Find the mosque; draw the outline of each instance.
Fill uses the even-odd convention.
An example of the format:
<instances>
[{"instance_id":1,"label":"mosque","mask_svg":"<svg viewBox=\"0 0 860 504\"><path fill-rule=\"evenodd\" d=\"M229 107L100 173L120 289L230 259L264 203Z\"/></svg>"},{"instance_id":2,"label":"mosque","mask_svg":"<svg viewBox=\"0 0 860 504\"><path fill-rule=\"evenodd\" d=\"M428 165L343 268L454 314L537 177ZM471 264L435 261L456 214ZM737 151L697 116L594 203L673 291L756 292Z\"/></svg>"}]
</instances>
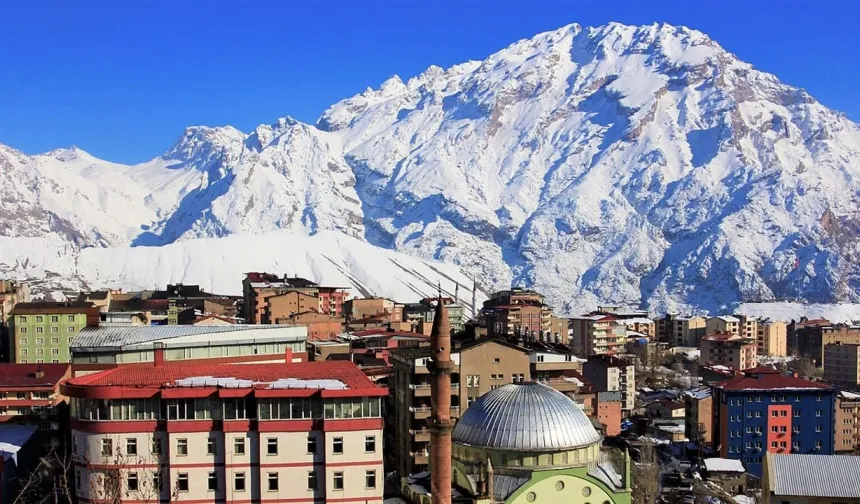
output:
<instances>
[{"instance_id":1,"label":"mosque","mask_svg":"<svg viewBox=\"0 0 860 504\"><path fill-rule=\"evenodd\" d=\"M446 373L451 345L444 305L439 302L431 338L432 360L427 364L433 378L431 382L432 409L429 421L431 433L430 472L403 478L401 492L416 504L444 504L459 503L484 504L576 503L593 504L627 504L631 503L630 482L630 461L628 455L617 455L615 460L601 449L602 436L595 429L590 420L574 401L552 388L535 382L508 384L490 391L476 400L455 424L446 410L445 397L450 397L450 373Z\"/></svg>"}]
</instances>

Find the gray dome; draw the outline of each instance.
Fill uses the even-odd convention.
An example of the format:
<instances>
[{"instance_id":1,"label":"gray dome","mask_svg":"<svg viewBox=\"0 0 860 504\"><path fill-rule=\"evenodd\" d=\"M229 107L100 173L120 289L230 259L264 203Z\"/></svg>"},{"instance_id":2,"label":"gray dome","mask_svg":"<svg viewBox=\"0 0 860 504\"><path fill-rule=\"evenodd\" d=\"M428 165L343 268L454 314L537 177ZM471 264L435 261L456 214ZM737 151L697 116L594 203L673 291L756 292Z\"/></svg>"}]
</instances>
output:
<instances>
[{"instance_id":1,"label":"gray dome","mask_svg":"<svg viewBox=\"0 0 860 504\"><path fill-rule=\"evenodd\" d=\"M533 382L508 384L487 393L476 400L458 421L453 431L453 442L474 446L508 450L551 452L585 446L600 442L601 438L589 419L575 402L563 394L547 386Z\"/></svg>"}]
</instances>

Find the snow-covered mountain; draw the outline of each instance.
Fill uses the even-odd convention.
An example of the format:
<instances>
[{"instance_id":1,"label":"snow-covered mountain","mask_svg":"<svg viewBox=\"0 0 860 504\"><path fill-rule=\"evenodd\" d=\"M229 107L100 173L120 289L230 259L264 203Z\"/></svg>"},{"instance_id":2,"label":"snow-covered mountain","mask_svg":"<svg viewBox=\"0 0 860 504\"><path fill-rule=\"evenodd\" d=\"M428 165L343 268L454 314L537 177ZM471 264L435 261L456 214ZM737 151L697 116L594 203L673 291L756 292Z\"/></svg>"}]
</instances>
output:
<instances>
[{"instance_id":1,"label":"snow-covered mountain","mask_svg":"<svg viewBox=\"0 0 860 504\"><path fill-rule=\"evenodd\" d=\"M313 127L288 118L246 134L231 128L192 127L165 155L142 165L126 166L100 161L75 148L30 157L0 146L0 183L12 189L0 195L0 234L8 236L49 236L84 246L162 245L181 240L284 230L298 236L330 230L364 239L375 246L462 266L488 290L514 284L534 286L544 292L559 311L574 313L603 302L646 305L654 309L712 310L739 302L798 297L821 302L860 299L857 196L860 173L860 126L818 103L808 94L746 64L700 32L681 27L608 25L591 29L573 25L517 42L484 60L442 69L434 66L405 82L396 77L330 107Z\"/></svg>"}]
</instances>

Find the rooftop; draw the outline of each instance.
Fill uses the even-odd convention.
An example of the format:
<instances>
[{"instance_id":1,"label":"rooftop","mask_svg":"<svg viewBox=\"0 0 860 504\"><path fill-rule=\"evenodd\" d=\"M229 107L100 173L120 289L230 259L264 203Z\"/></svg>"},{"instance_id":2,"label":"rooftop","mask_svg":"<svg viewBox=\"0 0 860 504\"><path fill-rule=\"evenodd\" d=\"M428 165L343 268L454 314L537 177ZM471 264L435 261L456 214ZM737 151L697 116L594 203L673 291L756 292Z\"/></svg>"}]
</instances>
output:
<instances>
[{"instance_id":1,"label":"rooftop","mask_svg":"<svg viewBox=\"0 0 860 504\"><path fill-rule=\"evenodd\" d=\"M768 482L762 482L777 496L802 496L827 498L856 499L860 498L860 480L857 476L860 472L860 457L845 455L780 454L768 453L766 462Z\"/></svg>"},{"instance_id":2,"label":"rooftop","mask_svg":"<svg viewBox=\"0 0 860 504\"><path fill-rule=\"evenodd\" d=\"M704 460L704 464L707 471L712 472L732 472L745 473L745 468L740 460L721 458L708 458Z\"/></svg>"},{"instance_id":3,"label":"rooftop","mask_svg":"<svg viewBox=\"0 0 860 504\"><path fill-rule=\"evenodd\" d=\"M7 460L11 458L17 462L17 453L29 440L36 431L36 426L23 425L19 425L8 422L0 424L0 460Z\"/></svg>"},{"instance_id":4,"label":"rooftop","mask_svg":"<svg viewBox=\"0 0 860 504\"><path fill-rule=\"evenodd\" d=\"M757 390L772 390L776 389L787 390L833 390L831 386L825 383L811 381L791 376L786 376L771 368L760 367L745 370L740 374L729 380L713 384L714 388L730 391Z\"/></svg>"},{"instance_id":5,"label":"rooftop","mask_svg":"<svg viewBox=\"0 0 860 504\"><path fill-rule=\"evenodd\" d=\"M724 321L722 322L732 323L736 323L741 321L736 317L729 315L720 315L722 316L713 317L715 318Z\"/></svg>"},{"instance_id":6,"label":"rooftop","mask_svg":"<svg viewBox=\"0 0 860 504\"><path fill-rule=\"evenodd\" d=\"M300 327L295 325L217 325L133 326L122 324L101 324L97 326L88 326L81 330L72 342L71 348L98 348L109 347L118 348L189 336L202 336L210 334L222 340L229 333L237 333L252 331L258 331L267 332L282 329ZM276 333L272 332L271 336L275 337Z\"/></svg>"},{"instance_id":7,"label":"rooftop","mask_svg":"<svg viewBox=\"0 0 860 504\"><path fill-rule=\"evenodd\" d=\"M4 363L0 365L0 388L13 387L41 387L52 386L58 383L66 374L69 368L69 363L57 364L18 364ZM41 378L37 378L37 370L42 370L44 374Z\"/></svg>"},{"instance_id":8,"label":"rooftop","mask_svg":"<svg viewBox=\"0 0 860 504\"><path fill-rule=\"evenodd\" d=\"M235 388L327 388L360 390L377 388L352 362L334 361L320 362L249 364L200 364L118 368L67 380L67 384L73 386L154 388L158 389L185 386ZM291 379L295 386L289 386ZM309 386L315 383L320 386Z\"/></svg>"},{"instance_id":9,"label":"rooftop","mask_svg":"<svg viewBox=\"0 0 860 504\"><path fill-rule=\"evenodd\" d=\"M49 314L75 314L86 313L89 308L93 307L92 302L21 302L16 304L9 315Z\"/></svg>"},{"instance_id":10,"label":"rooftop","mask_svg":"<svg viewBox=\"0 0 860 504\"><path fill-rule=\"evenodd\" d=\"M735 342L752 341L752 338L746 338L742 336L732 333L726 332L716 332L707 335L702 338L704 340L719 342Z\"/></svg>"}]
</instances>

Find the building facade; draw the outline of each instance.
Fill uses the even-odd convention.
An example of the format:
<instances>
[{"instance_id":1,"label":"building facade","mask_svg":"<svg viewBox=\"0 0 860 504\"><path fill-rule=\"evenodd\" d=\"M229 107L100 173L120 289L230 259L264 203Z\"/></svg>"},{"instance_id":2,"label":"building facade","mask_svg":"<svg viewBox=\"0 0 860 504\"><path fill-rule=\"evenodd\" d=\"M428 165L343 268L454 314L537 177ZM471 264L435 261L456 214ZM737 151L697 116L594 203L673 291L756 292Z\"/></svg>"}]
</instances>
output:
<instances>
[{"instance_id":1,"label":"building facade","mask_svg":"<svg viewBox=\"0 0 860 504\"><path fill-rule=\"evenodd\" d=\"M152 367L147 370L120 368L69 380L60 389L72 399L72 446L78 502L150 502L154 501L227 502L381 502L383 493L382 426L380 399L387 391L372 384L353 364L346 362L287 364L236 364Z\"/></svg>"},{"instance_id":2,"label":"building facade","mask_svg":"<svg viewBox=\"0 0 860 504\"><path fill-rule=\"evenodd\" d=\"M573 317L570 322L571 332L571 343L575 353L585 357L589 357L594 355L609 354L623 352L627 339L627 326L622 321L611 315L604 315L598 314L577 317Z\"/></svg>"},{"instance_id":3,"label":"building facade","mask_svg":"<svg viewBox=\"0 0 860 504\"><path fill-rule=\"evenodd\" d=\"M713 445L720 447L720 457L741 460L749 473L761 478L764 455L768 453L779 453L832 454L834 447L834 431L835 391L827 384L781 375L778 371L768 368L753 368L729 380L712 385L715 430L713 434Z\"/></svg>"},{"instance_id":4,"label":"building facade","mask_svg":"<svg viewBox=\"0 0 860 504\"><path fill-rule=\"evenodd\" d=\"M348 288L344 287L322 286L312 281L298 277L279 277L270 273L246 273L243 283L244 316L248 324L259 324L264 323L268 298L290 292L296 292L310 296L316 297L318 302L316 311L333 316L343 317L343 304L346 299Z\"/></svg>"},{"instance_id":5,"label":"building facade","mask_svg":"<svg viewBox=\"0 0 860 504\"><path fill-rule=\"evenodd\" d=\"M847 454L860 455L860 394L853 393L844 391L840 391L836 396L835 423L835 453L840 454Z\"/></svg>"},{"instance_id":6,"label":"building facade","mask_svg":"<svg viewBox=\"0 0 860 504\"><path fill-rule=\"evenodd\" d=\"M824 379L840 388L846 388L850 390L857 390L860 385L860 344L854 344L832 343L825 346L823 364Z\"/></svg>"},{"instance_id":7,"label":"building facade","mask_svg":"<svg viewBox=\"0 0 860 504\"><path fill-rule=\"evenodd\" d=\"M735 370L741 370L755 367L757 363L757 348L755 340L727 332L709 334L702 338L700 352L700 364L705 365L719 365L729 367Z\"/></svg>"},{"instance_id":8,"label":"building facade","mask_svg":"<svg viewBox=\"0 0 860 504\"><path fill-rule=\"evenodd\" d=\"M840 455L791 455L768 453L765 459L764 475L761 482L762 492L762 503L767 504L860 504L860 486L856 477L860 472L860 458Z\"/></svg>"},{"instance_id":9,"label":"building facade","mask_svg":"<svg viewBox=\"0 0 860 504\"><path fill-rule=\"evenodd\" d=\"M710 389L699 389L685 392L684 396L685 412L685 429L687 438L694 442L700 442L707 445L711 445L713 438L713 401Z\"/></svg>"},{"instance_id":10,"label":"building facade","mask_svg":"<svg viewBox=\"0 0 860 504\"><path fill-rule=\"evenodd\" d=\"M706 334L719 333L729 333L729 334L741 336L740 325L741 327L741 322L739 318L729 315L724 315L707 318L706 322Z\"/></svg>"},{"instance_id":11,"label":"building facade","mask_svg":"<svg viewBox=\"0 0 860 504\"><path fill-rule=\"evenodd\" d=\"M698 316L676 316L672 318L672 328L670 342L674 342L674 346L693 347L699 347L701 339L706 334L706 319Z\"/></svg>"},{"instance_id":12,"label":"building facade","mask_svg":"<svg viewBox=\"0 0 860 504\"><path fill-rule=\"evenodd\" d=\"M777 356L783 357L788 355L787 350L787 325L785 322L766 319L758 321L756 337L758 355Z\"/></svg>"},{"instance_id":13,"label":"building facade","mask_svg":"<svg viewBox=\"0 0 860 504\"><path fill-rule=\"evenodd\" d=\"M583 365L583 374L593 385L596 392L620 392L621 398L621 408L624 413L629 415L635 408L635 377L634 366L632 362L624 358L608 355L598 355L590 357Z\"/></svg>"},{"instance_id":14,"label":"building facade","mask_svg":"<svg viewBox=\"0 0 860 504\"><path fill-rule=\"evenodd\" d=\"M69 363L71 356L69 349L71 342L88 323L88 321L98 320L98 311L89 302L73 303L34 302L30 303L18 303L10 313L11 317L10 341L15 363Z\"/></svg>"},{"instance_id":15,"label":"building facade","mask_svg":"<svg viewBox=\"0 0 860 504\"><path fill-rule=\"evenodd\" d=\"M66 399L58 393L60 381L70 376L70 367L68 363L61 364L0 364L0 423L11 423L21 425L32 425L44 432L59 432L61 427L65 427Z\"/></svg>"}]
</instances>

